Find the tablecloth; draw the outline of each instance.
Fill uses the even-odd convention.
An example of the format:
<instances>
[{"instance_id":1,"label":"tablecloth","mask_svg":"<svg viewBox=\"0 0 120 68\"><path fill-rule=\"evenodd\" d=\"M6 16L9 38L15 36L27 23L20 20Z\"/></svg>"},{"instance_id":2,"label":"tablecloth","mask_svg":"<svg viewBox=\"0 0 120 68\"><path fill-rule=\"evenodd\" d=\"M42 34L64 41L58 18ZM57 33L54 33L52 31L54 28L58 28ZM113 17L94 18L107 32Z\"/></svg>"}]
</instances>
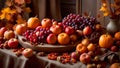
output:
<instances>
[{"instance_id":1,"label":"tablecloth","mask_svg":"<svg viewBox=\"0 0 120 68\"><path fill-rule=\"evenodd\" d=\"M85 68L87 67L83 64L79 62L75 63L76 64L72 64L66 63L68 64L63 64L59 62L54 60L49 60L46 56L40 57L42 56L35 55L29 58L25 58L24 56L19 56L21 57L16 56L15 53L14 54L11 50L5 49L0 49L0 68Z\"/></svg>"}]
</instances>

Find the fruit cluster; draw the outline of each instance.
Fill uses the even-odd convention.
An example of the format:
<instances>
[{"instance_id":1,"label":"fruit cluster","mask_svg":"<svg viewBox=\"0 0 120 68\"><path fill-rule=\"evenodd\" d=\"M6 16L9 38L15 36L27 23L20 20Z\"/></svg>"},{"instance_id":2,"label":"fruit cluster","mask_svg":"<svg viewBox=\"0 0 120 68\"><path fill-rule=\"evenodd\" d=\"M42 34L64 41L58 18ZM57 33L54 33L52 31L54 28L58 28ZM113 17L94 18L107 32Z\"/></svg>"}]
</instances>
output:
<instances>
[{"instance_id":1,"label":"fruit cluster","mask_svg":"<svg viewBox=\"0 0 120 68\"><path fill-rule=\"evenodd\" d=\"M29 18L26 25L26 29L25 27L24 30L20 30L23 28L23 25L18 27L17 25L16 28L16 33L21 35L22 33L23 35L26 39L27 40L31 42L31 43L35 43L39 44L40 43L57 44L57 43L60 44L64 45L69 44L75 43L82 38L88 37L92 41L96 41L97 39L97 42L99 37L102 33L101 31L103 30L100 24L96 19L97 18L90 17L86 17L75 14L71 14L73 13L70 14L66 16L68 17L66 17L61 21L63 22L57 22L59 21L52 20L48 18L44 18L44 19L40 21L38 18L34 17Z\"/></svg>"},{"instance_id":2,"label":"fruit cluster","mask_svg":"<svg viewBox=\"0 0 120 68\"><path fill-rule=\"evenodd\" d=\"M9 30L5 27L1 27L0 30L0 48L17 48L19 43L18 44L18 39L15 38L15 34L13 30Z\"/></svg>"}]
</instances>

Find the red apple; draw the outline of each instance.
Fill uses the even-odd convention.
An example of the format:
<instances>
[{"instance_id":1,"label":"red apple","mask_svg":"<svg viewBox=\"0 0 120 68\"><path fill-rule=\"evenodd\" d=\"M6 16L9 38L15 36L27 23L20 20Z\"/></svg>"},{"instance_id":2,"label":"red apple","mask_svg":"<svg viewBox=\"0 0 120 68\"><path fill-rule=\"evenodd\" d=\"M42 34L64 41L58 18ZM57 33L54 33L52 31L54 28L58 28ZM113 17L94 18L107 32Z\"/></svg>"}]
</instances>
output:
<instances>
[{"instance_id":1,"label":"red apple","mask_svg":"<svg viewBox=\"0 0 120 68\"><path fill-rule=\"evenodd\" d=\"M83 34L86 35L90 35L92 32L92 28L89 26L85 27L83 30Z\"/></svg>"},{"instance_id":2,"label":"red apple","mask_svg":"<svg viewBox=\"0 0 120 68\"><path fill-rule=\"evenodd\" d=\"M22 24L18 25L17 25L15 29L16 34L21 35L22 35L27 29L26 25Z\"/></svg>"},{"instance_id":3,"label":"red apple","mask_svg":"<svg viewBox=\"0 0 120 68\"><path fill-rule=\"evenodd\" d=\"M58 39L58 43L64 45L64 44L68 44L70 40L70 38L68 34L66 33L60 33L58 36L57 41Z\"/></svg>"},{"instance_id":4,"label":"red apple","mask_svg":"<svg viewBox=\"0 0 120 68\"><path fill-rule=\"evenodd\" d=\"M3 37L4 36L4 32L8 29L6 27L2 27L1 29L0 27L0 37Z\"/></svg>"},{"instance_id":5,"label":"red apple","mask_svg":"<svg viewBox=\"0 0 120 68\"><path fill-rule=\"evenodd\" d=\"M15 36L14 32L12 30L8 30L4 32L4 38L7 39L14 38Z\"/></svg>"},{"instance_id":6,"label":"red apple","mask_svg":"<svg viewBox=\"0 0 120 68\"><path fill-rule=\"evenodd\" d=\"M65 28L65 32L68 34L73 34L75 31L75 29L70 26L69 26Z\"/></svg>"},{"instance_id":7,"label":"red apple","mask_svg":"<svg viewBox=\"0 0 120 68\"><path fill-rule=\"evenodd\" d=\"M23 50L22 54L26 57L27 57L27 58L32 56L33 54L33 50L31 48L27 48Z\"/></svg>"},{"instance_id":8,"label":"red apple","mask_svg":"<svg viewBox=\"0 0 120 68\"><path fill-rule=\"evenodd\" d=\"M74 42L77 41L77 35L76 34L72 34L71 36L70 34L70 40Z\"/></svg>"},{"instance_id":9,"label":"red apple","mask_svg":"<svg viewBox=\"0 0 120 68\"><path fill-rule=\"evenodd\" d=\"M79 59L79 53L77 52L72 52L71 54L71 58L76 59L76 60Z\"/></svg>"},{"instance_id":10,"label":"red apple","mask_svg":"<svg viewBox=\"0 0 120 68\"><path fill-rule=\"evenodd\" d=\"M61 22L58 23L59 26L63 26Z\"/></svg>"},{"instance_id":11,"label":"red apple","mask_svg":"<svg viewBox=\"0 0 120 68\"><path fill-rule=\"evenodd\" d=\"M53 21L52 24L53 25L58 25L58 22L57 21Z\"/></svg>"},{"instance_id":12,"label":"red apple","mask_svg":"<svg viewBox=\"0 0 120 68\"><path fill-rule=\"evenodd\" d=\"M112 46L111 49L111 51L116 52L119 50L117 46Z\"/></svg>"},{"instance_id":13,"label":"red apple","mask_svg":"<svg viewBox=\"0 0 120 68\"><path fill-rule=\"evenodd\" d=\"M62 28L58 25L54 25L50 27L50 31L51 31L55 34L57 35L62 32Z\"/></svg>"},{"instance_id":14,"label":"red apple","mask_svg":"<svg viewBox=\"0 0 120 68\"><path fill-rule=\"evenodd\" d=\"M54 34L49 34L47 37L47 43L50 44L55 44L57 40L57 36Z\"/></svg>"},{"instance_id":15,"label":"red apple","mask_svg":"<svg viewBox=\"0 0 120 68\"><path fill-rule=\"evenodd\" d=\"M18 40L16 38L12 38L8 40L8 46L11 48L17 48L18 46Z\"/></svg>"},{"instance_id":16,"label":"red apple","mask_svg":"<svg viewBox=\"0 0 120 68\"><path fill-rule=\"evenodd\" d=\"M79 60L82 61L80 62L87 64L85 63L90 63L91 59L91 56L90 55L86 53L82 53L80 56Z\"/></svg>"},{"instance_id":17,"label":"red apple","mask_svg":"<svg viewBox=\"0 0 120 68\"><path fill-rule=\"evenodd\" d=\"M48 18L44 18L41 22L42 27L44 27L44 28L52 26L52 20Z\"/></svg>"}]
</instances>

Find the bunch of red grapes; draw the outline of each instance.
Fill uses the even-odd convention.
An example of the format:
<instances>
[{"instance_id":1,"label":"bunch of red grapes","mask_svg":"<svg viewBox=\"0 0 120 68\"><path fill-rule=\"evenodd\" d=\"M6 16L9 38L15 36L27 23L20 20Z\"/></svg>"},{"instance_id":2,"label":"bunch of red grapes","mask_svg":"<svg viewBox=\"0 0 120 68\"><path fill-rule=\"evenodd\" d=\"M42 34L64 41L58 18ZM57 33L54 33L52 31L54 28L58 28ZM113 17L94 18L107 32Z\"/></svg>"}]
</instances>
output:
<instances>
[{"instance_id":1,"label":"bunch of red grapes","mask_svg":"<svg viewBox=\"0 0 120 68\"><path fill-rule=\"evenodd\" d=\"M91 41L97 42L99 40L95 41L95 40L99 38L101 34L101 32L96 30L95 26L97 25L95 24L101 24L96 20L97 19L93 17L89 17L81 16L77 14L72 14L72 13L68 15L66 16L68 17L64 17L63 21L62 19L63 28L67 28L65 27L70 26L72 27L76 30L83 30L86 26L90 26L90 29L91 27L93 32L91 34L87 36Z\"/></svg>"},{"instance_id":2,"label":"bunch of red grapes","mask_svg":"<svg viewBox=\"0 0 120 68\"><path fill-rule=\"evenodd\" d=\"M52 32L48 29L50 28L46 28L38 27L34 30L27 30L23 35L26 39L27 40L31 42L32 43L41 43L44 42L42 43L46 42L46 40L47 36Z\"/></svg>"},{"instance_id":3,"label":"bunch of red grapes","mask_svg":"<svg viewBox=\"0 0 120 68\"><path fill-rule=\"evenodd\" d=\"M6 40L2 37L0 37L0 48L3 48L3 44L5 41Z\"/></svg>"},{"instance_id":4,"label":"bunch of red grapes","mask_svg":"<svg viewBox=\"0 0 120 68\"><path fill-rule=\"evenodd\" d=\"M85 28L83 27L90 26L94 31L95 29L95 25L99 23L96 19L97 18L91 17L87 17L81 16L77 14L72 14L72 13L68 15L66 16L68 17L64 17L63 21L62 19L62 23L65 29L66 26L70 26L77 30L83 30Z\"/></svg>"}]
</instances>

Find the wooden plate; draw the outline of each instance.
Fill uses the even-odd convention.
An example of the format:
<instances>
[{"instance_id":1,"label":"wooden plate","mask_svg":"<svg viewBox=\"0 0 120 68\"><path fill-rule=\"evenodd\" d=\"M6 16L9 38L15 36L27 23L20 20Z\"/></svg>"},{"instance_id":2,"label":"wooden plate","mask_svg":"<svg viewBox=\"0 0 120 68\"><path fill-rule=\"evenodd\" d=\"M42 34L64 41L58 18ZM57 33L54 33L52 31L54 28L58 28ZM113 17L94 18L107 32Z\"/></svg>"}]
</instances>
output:
<instances>
[{"instance_id":1,"label":"wooden plate","mask_svg":"<svg viewBox=\"0 0 120 68\"><path fill-rule=\"evenodd\" d=\"M41 45L43 44L39 44L35 46L28 42L29 41L24 41L24 37L22 36L18 36L18 40L21 45L25 48L32 48L33 50L45 52L65 52L74 51L76 47L76 45L80 42L76 42L76 43L72 45L73 44L65 45L57 45L45 44Z\"/></svg>"}]
</instances>

